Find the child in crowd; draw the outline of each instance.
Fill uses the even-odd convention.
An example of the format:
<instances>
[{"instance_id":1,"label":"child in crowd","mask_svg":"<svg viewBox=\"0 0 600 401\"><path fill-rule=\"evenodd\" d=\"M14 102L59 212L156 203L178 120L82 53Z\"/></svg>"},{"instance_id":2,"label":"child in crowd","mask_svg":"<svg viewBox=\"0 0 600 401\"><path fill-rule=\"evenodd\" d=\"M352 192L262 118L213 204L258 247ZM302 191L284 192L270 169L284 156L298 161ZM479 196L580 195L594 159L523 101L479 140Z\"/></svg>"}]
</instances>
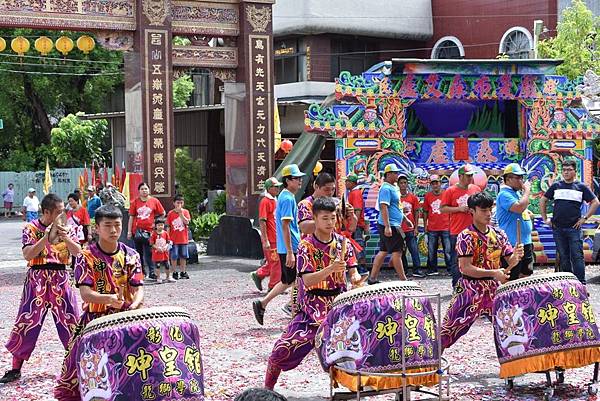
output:
<instances>
[{"instance_id":1,"label":"child in crowd","mask_svg":"<svg viewBox=\"0 0 600 401\"><path fill-rule=\"evenodd\" d=\"M191 219L190 212L184 208L184 197L181 195L176 195L173 200L174 204L174 209L169 212L167 216L167 223L169 227L169 234L173 244L170 253L171 263L176 271L179 262L179 272L173 271L173 279L190 279L186 269L188 255L188 245L189 239L188 230L188 226Z\"/></svg>"},{"instance_id":2,"label":"child in crowd","mask_svg":"<svg viewBox=\"0 0 600 401\"><path fill-rule=\"evenodd\" d=\"M173 282L176 280L170 275L169 256L169 251L172 245L171 238L165 228L165 219L162 217L155 217L154 230L151 235L150 240L150 244L152 248L152 260L155 265L155 273L157 277L157 284L164 283ZM161 281L161 267L165 272L165 279Z\"/></svg>"}]
</instances>

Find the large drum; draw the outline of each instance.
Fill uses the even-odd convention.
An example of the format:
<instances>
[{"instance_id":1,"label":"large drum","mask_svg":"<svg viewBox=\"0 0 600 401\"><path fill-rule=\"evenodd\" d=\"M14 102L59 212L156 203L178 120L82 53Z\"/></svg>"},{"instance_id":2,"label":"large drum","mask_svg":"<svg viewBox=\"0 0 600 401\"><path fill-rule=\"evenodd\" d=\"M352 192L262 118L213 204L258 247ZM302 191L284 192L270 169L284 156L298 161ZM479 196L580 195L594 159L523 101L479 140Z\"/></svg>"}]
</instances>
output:
<instances>
[{"instance_id":1,"label":"large drum","mask_svg":"<svg viewBox=\"0 0 600 401\"><path fill-rule=\"evenodd\" d=\"M83 401L113 400L117 401L134 400L165 400L180 399L200 401L204 399L202 360L199 348L199 331L189 314L181 308L165 307L158 307L118 313L95 319L89 323L82 334L77 356L79 364L78 373L80 390Z\"/></svg>"},{"instance_id":2,"label":"large drum","mask_svg":"<svg viewBox=\"0 0 600 401\"><path fill-rule=\"evenodd\" d=\"M435 316L429 298L420 296L425 295L416 283L408 281L397 281L367 286L343 293L336 298L331 310L320 327L316 337L316 346L322 366L327 371L331 369L334 380L353 391L358 387L355 375L349 374L344 370L361 371L362 386L369 386L376 389L397 388L403 385L399 377L368 376L368 372L381 373L402 373L402 352L405 356L405 373L415 373L436 370L439 363L438 333ZM407 385L426 385L438 383L438 376L433 374L422 376L409 376L406 380ZM403 320L402 296L414 296L405 300L405 320ZM404 350L402 346L402 334L404 330Z\"/></svg>"},{"instance_id":3,"label":"large drum","mask_svg":"<svg viewBox=\"0 0 600 401\"><path fill-rule=\"evenodd\" d=\"M520 279L504 284L497 289L493 309L496 350L501 367L500 374L501 378L512 377L527 373L551 370L556 367L567 368L575 368L589 365L600 360L600 338L595 317L584 286L570 273L551 273Z\"/></svg>"}]
</instances>

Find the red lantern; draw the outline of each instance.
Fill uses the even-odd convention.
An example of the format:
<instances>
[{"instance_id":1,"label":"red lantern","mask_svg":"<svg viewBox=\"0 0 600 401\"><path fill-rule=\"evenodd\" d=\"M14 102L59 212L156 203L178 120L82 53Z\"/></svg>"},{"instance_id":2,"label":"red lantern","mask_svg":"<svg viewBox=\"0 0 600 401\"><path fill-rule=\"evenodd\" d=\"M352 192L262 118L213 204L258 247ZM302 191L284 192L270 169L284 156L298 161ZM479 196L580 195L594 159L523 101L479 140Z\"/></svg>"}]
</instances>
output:
<instances>
[{"instance_id":1,"label":"red lantern","mask_svg":"<svg viewBox=\"0 0 600 401\"><path fill-rule=\"evenodd\" d=\"M289 140L287 139L282 141L280 147L285 153L289 153L292 149L293 147L293 143Z\"/></svg>"}]
</instances>

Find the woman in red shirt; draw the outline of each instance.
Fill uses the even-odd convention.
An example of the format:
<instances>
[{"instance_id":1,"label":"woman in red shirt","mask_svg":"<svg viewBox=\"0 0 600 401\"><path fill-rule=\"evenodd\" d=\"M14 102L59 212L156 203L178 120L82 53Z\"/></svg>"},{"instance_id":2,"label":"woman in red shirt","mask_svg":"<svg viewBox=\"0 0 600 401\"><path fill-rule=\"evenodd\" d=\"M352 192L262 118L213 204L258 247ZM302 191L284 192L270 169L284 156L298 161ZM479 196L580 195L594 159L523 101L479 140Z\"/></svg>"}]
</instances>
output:
<instances>
[{"instance_id":1,"label":"woman in red shirt","mask_svg":"<svg viewBox=\"0 0 600 401\"><path fill-rule=\"evenodd\" d=\"M151 256L151 252L150 237L152 232L154 221L156 217L165 215L165 210L159 201L155 198L150 196L150 189L146 182L141 182L138 187L139 197L134 200L131 204L129 212L130 218L128 224L128 228L127 239L133 238L137 252L140 254L144 275L151 280L156 280L155 266Z\"/></svg>"},{"instance_id":2,"label":"woman in red shirt","mask_svg":"<svg viewBox=\"0 0 600 401\"><path fill-rule=\"evenodd\" d=\"M87 209L81 206L79 202L79 196L75 193L68 194L68 202L69 208L66 212L67 220L67 224L75 235L75 236L80 244L86 243L89 239L90 235L89 231L90 219Z\"/></svg>"}]
</instances>

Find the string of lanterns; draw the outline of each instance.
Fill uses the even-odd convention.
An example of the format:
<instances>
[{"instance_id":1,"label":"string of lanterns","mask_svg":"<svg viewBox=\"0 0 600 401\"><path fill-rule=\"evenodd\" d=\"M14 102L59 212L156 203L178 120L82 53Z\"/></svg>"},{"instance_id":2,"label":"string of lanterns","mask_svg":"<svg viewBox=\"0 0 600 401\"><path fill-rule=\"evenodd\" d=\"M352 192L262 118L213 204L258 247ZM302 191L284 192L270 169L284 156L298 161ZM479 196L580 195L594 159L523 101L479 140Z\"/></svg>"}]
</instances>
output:
<instances>
[{"instance_id":1,"label":"string of lanterns","mask_svg":"<svg viewBox=\"0 0 600 401\"><path fill-rule=\"evenodd\" d=\"M75 42L67 36L60 36L55 42L46 36L41 36L34 41L34 48L43 56L48 55L55 47L64 57L76 47L85 54L87 54L95 48L95 40L90 36L86 35L82 35ZM29 51L31 45L29 39L22 36L18 36L11 40L10 44L11 50L21 56L22 56ZM6 40L0 37L0 52L3 52L7 46Z\"/></svg>"}]
</instances>

